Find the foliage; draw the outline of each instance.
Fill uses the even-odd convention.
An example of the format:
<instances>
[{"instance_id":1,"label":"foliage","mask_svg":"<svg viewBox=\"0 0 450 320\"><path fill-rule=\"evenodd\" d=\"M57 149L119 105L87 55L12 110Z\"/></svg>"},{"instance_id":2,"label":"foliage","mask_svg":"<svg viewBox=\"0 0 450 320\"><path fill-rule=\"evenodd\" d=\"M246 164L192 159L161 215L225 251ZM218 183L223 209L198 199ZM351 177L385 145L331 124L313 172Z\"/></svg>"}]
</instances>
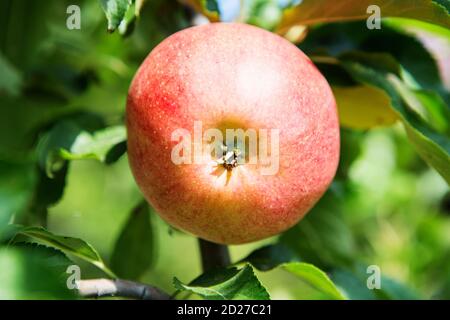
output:
<instances>
[{"instance_id":1,"label":"foliage","mask_svg":"<svg viewBox=\"0 0 450 320\"><path fill-rule=\"evenodd\" d=\"M450 222L449 218L450 146L449 71L450 25L448 1L436 0L408 1L316 1L246 0L233 7L231 1L117 0L80 1L82 30L68 30L65 25L67 1L50 1L44 6L36 1L8 0L0 3L0 270L0 299L78 299L76 292L66 289L67 266L77 263L82 269L82 278L117 277L154 284L179 297L199 297L209 299L267 299L271 298L320 299L393 299L450 298ZM231 20L253 24L277 33L291 40L309 56L330 83L337 102L341 127L341 160L335 180L320 201L300 223L279 236L269 240L231 248L234 265L200 274L195 239L180 232L174 232L143 202L127 165L124 111L128 87L136 70L147 54L162 40L177 31L192 25L200 13L212 21ZM379 265L382 271L381 289L369 290L366 283L369 265ZM368 30L366 23L368 5L378 5L381 10L381 29Z\"/></svg>"},{"instance_id":2,"label":"foliage","mask_svg":"<svg viewBox=\"0 0 450 320\"><path fill-rule=\"evenodd\" d=\"M256 277L251 266L246 264L244 267L240 269L233 267L233 268L213 270L202 275L194 280L188 285L183 284L176 278L174 278L174 286L179 290L186 290L199 295L204 298L215 300L246 299L251 299L266 300L270 298L269 294Z\"/></svg>"}]
</instances>

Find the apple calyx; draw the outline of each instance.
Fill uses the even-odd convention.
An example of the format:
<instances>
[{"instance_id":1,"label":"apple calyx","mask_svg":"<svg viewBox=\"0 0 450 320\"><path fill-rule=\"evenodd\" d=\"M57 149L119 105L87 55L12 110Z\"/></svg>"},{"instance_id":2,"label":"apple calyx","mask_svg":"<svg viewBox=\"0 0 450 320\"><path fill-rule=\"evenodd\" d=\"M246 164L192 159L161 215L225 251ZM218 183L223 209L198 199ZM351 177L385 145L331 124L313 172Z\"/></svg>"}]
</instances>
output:
<instances>
[{"instance_id":1,"label":"apple calyx","mask_svg":"<svg viewBox=\"0 0 450 320\"><path fill-rule=\"evenodd\" d=\"M222 147L223 153L222 157L218 160L216 161L218 165L222 165L227 171L231 171L234 168L238 166L238 164L241 154L240 150L237 148L232 149L234 150L228 151L228 147L225 145Z\"/></svg>"}]
</instances>

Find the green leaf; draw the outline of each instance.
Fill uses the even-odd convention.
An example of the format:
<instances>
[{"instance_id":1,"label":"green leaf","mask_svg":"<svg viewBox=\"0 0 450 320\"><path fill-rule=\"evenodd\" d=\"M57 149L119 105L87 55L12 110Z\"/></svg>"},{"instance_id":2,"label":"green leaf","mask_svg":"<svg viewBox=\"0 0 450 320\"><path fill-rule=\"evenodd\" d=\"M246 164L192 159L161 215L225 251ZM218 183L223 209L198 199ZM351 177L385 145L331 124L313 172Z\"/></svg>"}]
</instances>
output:
<instances>
[{"instance_id":1,"label":"green leaf","mask_svg":"<svg viewBox=\"0 0 450 320\"><path fill-rule=\"evenodd\" d=\"M108 21L108 32L114 32L117 28L122 36L127 36L131 34L134 29L137 18L140 16L140 13L146 1L147 0L100 0L103 9L105 13L106 17Z\"/></svg>"},{"instance_id":2,"label":"green leaf","mask_svg":"<svg viewBox=\"0 0 450 320\"><path fill-rule=\"evenodd\" d=\"M116 242L111 259L111 268L119 277L132 280L138 280L142 275L150 266L153 260L154 248L154 240L150 217L149 208L147 202L142 202L132 211L130 216Z\"/></svg>"},{"instance_id":3,"label":"green leaf","mask_svg":"<svg viewBox=\"0 0 450 320\"><path fill-rule=\"evenodd\" d=\"M346 297L351 300L376 300L377 296L375 290L368 289L366 282L367 277L362 279L358 277L349 270L341 269L337 269L330 272L330 277L334 282L335 284Z\"/></svg>"},{"instance_id":4,"label":"green leaf","mask_svg":"<svg viewBox=\"0 0 450 320\"><path fill-rule=\"evenodd\" d=\"M216 22L220 21L220 12L217 0L183 0L183 2L184 2L190 6L195 10L201 13L207 17L211 22Z\"/></svg>"},{"instance_id":5,"label":"green leaf","mask_svg":"<svg viewBox=\"0 0 450 320\"><path fill-rule=\"evenodd\" d=\"M62 198L66 184L66 180L68 169L68 165L66 162L60 170L53 174L52 178L49 178L47 174L41 170L38 170L38 181L36 185L33 197L31 201L29 210L24 217L26 224L32 224L36 223L41 225L46 223L48 210L49 207L55 204Z\"/></svg>"},{"instance_id":6,"label":"green leaf","mask_svg":"<svg viewBox=\"0 0 450 320\"><path fill-rule=\"evenodd\" d=\"M117 151L117 149L113 149L118 145L123 146L126 139L126 131L124 126L116 126L112 127L109 127L105 129L99 130L91 134L85 131L80 132L75 139L75 140L68 150L66 149L61 149L60 154L63 159L70 160L91 159L95 159L102 162L108 162L106 161L112 157L108 157L111 151ZM121 147L119 151L123 152L125 148ZM115 154L114 158L117 159L119 155Z\"/></svg>"},{"instance_id":7,"label":"green leaf","mask_svg":"<svg viewBox=\"0 0 450 320\"><path fill-rule=\"evenodd\" d=\"M281 19L282 15L283 9L279 1L275 0L252 0L243 2L244 8L241 8L241 15L245 17L246 23L252 24L265 29L269 30L273 30L277 26Z\"/></svg>"},{"instance_id":8,"label":"green leaf","mask_svg":"<svg viewBox=\"0 0 450 320\"><path fill-rule=\"evenodd\" d=\"M414 109L413 103L421 103L421 101L414 99L414 95L408 87L395 75L366 65L358 61L344 60L342 63L344 67L357 81L380 88L386 92L390 98L393 110L397 113L404 125L409 139L418 153L428 164L436 169L444 178L450 184L450 137L436 131L420 117Z\"/></svg>"},{"instance_id":9,"label":"green leaf","mask_svg":"<svg viewBox=\"0 0 450 320\"><path fill-rule=\"evenodd\" d=\"M62 252L56 249L43 245L36 243L19 242L21 243L16 243L11 247L22 249L20 250L24 252L31 255L35 254L39 254L42 260L51 268L56 271L61 275L65 274L68 266L73 265L73 262Z\"/></svg>"},{"instance_id":10,"label":"green leaf","mask_svg":"<svg viewBox=\"0 0 450 320\"><path fill-rule=\"evenodd\" d=\"M257 269L263 271L268 271L273 269L277 267L281 264L289 262L300 261L300 259L291 249L286 246L282 244L276 243L278 244L268 245L254 251L240 262L247 262L254 266Z\"/></svg>"},{"instance_id":11,"label":"green leaf","mask_svg":"<svg viewBox=\"0 0 450 320\"><path fill-rule=\"evenodd\" d=\"M176 289L184 291L189 291L198 295L206 299L217 300L229 300L233 299L254 300L265 300L270 299L269 294L257 278L251 266L247 264L242 269L234 268L212 270L204 274L188 285L184 284L176 278L174 278L174 285Z\"/></svg>"},{"instance_id":12,"label":"green leaf","mask_svg":"<svg viewBox=\"0 0 450 320\"><path fill-rule=\"evenodd\" d=\"M346 54L358 55L358 52L364 52L365 55L370 54L377 55L376 58L369 59L368 63L375 67L374 63L383 68L389 68L413 88L435 91L447 102L450 96L444 85L434 53L430 53L427 47L411 34L392 25L393 18L382 24L382 29L368 31L364 22L333 23L321 26L310 30L307 38L299 47L308 54L316 61L317 56L330 55L339 59ZM348 74L331 61L322 64L319 59L319 67L333 86L350 86L355 85L342 83L342 79L348 79ZM338 69L339 73L337 77L331 72L336 70L328 70L332 67ZM432 42L431 36L427 39ZM444 48L439 51L444 52Z\"/></svg>"},{"instance_id":13,"label":"green leaf","mask_svg":"<svg viewBox=\"0 0 450 320\"><path fill-rule=\"evenodd\" d=\"M0 299L12 300L27 299L71 299L75 298L75 294L67 289L66 284L59 271L55 268L55 263L59 258L53 254L49 255L48 251L44 248L35 248L32 250L24 250L24 248L2 247L0 250L0 276Z\"/></svg>"},{"instance_id":14,"label":"green leaf","mask_svg":"<svg viewBox=\"0 0 450 320\"><path fill-rule=\"evenodd\" d=\"M67 160L71 160L94 159L109 164L115 161L126 152L126 131L124 126L114 126L100 129L102 126L102 121L96 116L88 114L82 114L71 119L64 119L58 122L47 132L42 137L39 142L37 149L40 167L45 171L50 178L53 178L54 174L63 168Z\"/></svg>"},{"instance_id":15,"label":"green leaf","mask_svg":"<svg viewBox=\"0 0 450 320\"><path fill-rule=\"evenodd\" d=\"M19 93L22 85L22 77L18 70L8 61L4 55L0 51L0 93L5 92L16 97Z\"/></svg>"},{"instance_id":16,"label":"green leaf","mask_svg":"<svg viewBox=\"0 0 450 320\"><path fill-rule=\"evenodd\" d=\"M341 300L345 299L345 298L326 274L326 273L321 270L313 265L308 263L296 262L282 264L282 268L298 277L306 282L318 290L328 295L332 299L336 299Z\"/></svg>"},{"instance_id":17,"label":"green leaf","mask_svg":"<svg viewBox=\"0 0 450 320\"><path fill-rule=\"evenodd\" d=\"M373 300L380 299L384 300L388 299L397 300L404 300L419 299L418 295L413 290L389 277L382 274L380 281L380 288L369 289L367 285L367 281L370 274L366 273L366 268L362 265L357 265L356 267L347 269L335 269L330 272L330 277L347 298L354 300Z\"/></svg>"},{"instance_id":18,"label":"green leaf","mask_svg":"<svg viewBox=\"0 0 450 320\"><path fill-rule=\"evenodd\" d=\"M422 90L412 90L411 93L413 96L413 101L417 99L419 103L412 103L415 105L411 105L417 113L418 112L431 127L438 132L450 135L450 109L438 94L434 92Z\"/></svg>"},{"instance_id":19,"label":"green leaf","mask_svg":"<svg viewBox=\"0 0 450 320\"><path fill-rule=\"evenodd\" d=\"M343 194L349 192L344 185L336 181L334 181L330 188L319 201L303 219L296 225L281 235L279 242L290 249L298 255L302 261L307 261L321 268L328 268L332 266L350 264L355 253L355 245L351 230L344 220L344 199Z\"/></svg>"},{"instance_id":20,"label":"green leaf","mask_svg":"<svg viewBox=\"0 0 450 320\"><path fill-rule=\"evenodd\" d=\"M269 271L275 268L281 268L293 274L313 287L327 295L331 299L344 299L344 297L325 273L314 265L307 263L300 262L298 255L282 243L278 243L273 245L269 245L256 250L241 261L243 262L247 262L251 264L260 271Z\"/></svg>"},{"instance_id":21,"label":"green leaf","mask_svg":"<svg viewBox=\"0 0 450 320\"><path fill-rule=\"evenodd\" d=\"M113 32L122 22L132 2L133 1L127 0L100 0L103 9L105 13L106 17L108 21L108 31Z\"/></svg>"},{"instance_id":22,"label":"green leaf","mask_svg":"<svg viewBox=\"0 0 450 320\"><path fill-rule=\"evenodd\" d=\"M381 293L385 296L382 296L383 299L400 300L415 300L420 298L415 291L399 282L392 278L385 276L381 276L381 288L382 292Z\"/></svg>"},{"instance_id":23,"label":"green leaf","mask_svg":"<svg viewBox=\"0 0 450 320\"><path fill-rule=\"evenodd\" d=\"M363 86L347 86L343 87L337 86L332 86L333 95L334 95L338 109L339 119L341 126L348 128L364 130L379 126L393 125L398 119L397 114L391 109L389 97L380 89L365 85Z\"/></svg>"},{"instance_id":24,"label":"green leaf","mask_svg":"<svg viewBox=\"0 0 450 320\"><path fill-rule=\"evenodd\" d=\"M13 215L20 215L32 198L34 187L36 183L36 175L34 166L29 164L13 163L2 161L0 161L0 232L10 221Z\"/></svg>"},{"instance_id":25,"label":"green leaf","mask_svg":"<svg viewBox=\"0 0 450 320\"><path fill-rule=\"evenodd\" d=\"M106 266L97 251L88 243L78 238L69 237L56 235L41 227L26 227L19 230L17 234L25 236L30 238L38 243L41 243L64 252L65 254L72 255L90 263L97 267L111 277L116 278L115 274Z\"/></svg>"},{"instance_id":26,"label":"green leaf","mask_svg":"<svg viewBox=\"0 0 450 320\"><path fill-rule=\"evenodd\" d=\"M353 130L349 130L341 127L340 134L340 138L341 142L340 147L340 157L338 169L336 175L336 179L344 180L349 178L349 174L351 166L361 153L362 150L361 145L362 139L365 135L363 133Z\"/></svg>"},{"instance_id":27,"label":"green leaf","mask_svg":"<svg viewBox=\"0 0 450 320\"><path fill-rule=\"evenodd\" d=\"M420 1L412 0L395 1L385 0L351 0L340 2L337 6L335 1L329 0L303 0L296 6L285 11L284 17L279 27L280 33L295 25L311 25L330 22L358 20L365 20L373 13L367 13L368 6L376 5L380 8L381 18L396 17L400 17L414 19L423 21L449 28L450 26L450 20L448 16L448 8L441 5L444 2L433 0L424 0Z\"/></svg>"},{"instance_id":28,"label":"green leaf","mask_svg":"<svg viewBox=\"0 0 450 320\"><path fill-rule=\"evenodd\" d=\"M8 244L17 234L23 227L22 225L16 224L8 224L0 230L0 246L6 244Z\"/></svg>"},{"instance_id":29,"label":"green leaf","mask_svg":"<svg viewBox=\"0 0 450 320\"><path fill-rule=\"evenodd\" d=\"M41 168L50 178L53 178L53 174L63 168L66 162L66 161L61 155L61 149L70 150L76 141L78 136L84 132L91 132L100 129L103 125L103 120L96 115L88 113L82 113L58 120L47 132L40 137L37 147L37 151L38 161Z\"/></svg>"},{"instance_id":30,"label":"green leaf","mask_svg":"<svg viewBox=\"0 0 450 320\"><path fill-rule=\"evenodd\" d=\"M450 77L448 71L448 67L450 63L448 58L450 47L450 29L415 20L411 20L399 18L388 18L383 23L391 28L415 37L430 53L436 61L440 75L443 80L444 86L447 90L450 88ZM450 4L449 0L445 0L447 4Z\"/></svg>"}]
</instances>

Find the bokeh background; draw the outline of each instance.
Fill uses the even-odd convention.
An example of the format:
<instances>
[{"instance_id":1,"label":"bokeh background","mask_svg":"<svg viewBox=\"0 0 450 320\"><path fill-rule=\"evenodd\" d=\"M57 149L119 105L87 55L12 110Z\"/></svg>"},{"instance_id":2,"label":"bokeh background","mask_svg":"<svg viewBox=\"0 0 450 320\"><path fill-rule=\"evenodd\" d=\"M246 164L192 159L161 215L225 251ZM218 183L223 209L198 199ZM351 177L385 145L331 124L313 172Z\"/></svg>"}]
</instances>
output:
<instances>
[{"instance_id":1,"label":"bokeh background","mask_svg":"<svg viewBox=\"0 0 450 320\"><path fill-rule=\"evenodd\" d=\"M75 160L63 165L65 180L57 182L44 179L45 170L39 167L43 138L59 122L85 116L93 117L104 127L123 125L125 104L128 87L137 68L151 49L170 34L206 19L177 1L155 0L146 2L132 30L126 37L118 32L106 33L106 19L99 1L48 1L0 0L0 215L12 210L20 217L19 222L34 225L44 225L54 233L84 239L97 249L106 262L110 261L117 239L132 210L143 199L130 172L126 153L109 165L95 159ZM408 140L401 123L395 122L369 128L342 127L342 157L337 176L329 191L301 223L281 236L256 243L230 247L233 261L238 261L260 246L276 243L298 254L302 259L326 270L337 284L356 298L376 298L356 280L368 265L379 265L392 298L450 298L450 198L449 187L443 178L420 158ZM187 283L202 273L197 238L171 228L151 211L152 243L147 250L152 259L147 269L137 280L156 285L169 292L173 292L173 276ZM315 299L326 298L322 293L286 272L277 269L266 272L257 271L258 277L270 292L273 299ZM297 3L286 1L255 1L247 5L245 21L273 30L281 18L283 8ZM448 92L445 82L449 57L448 37L434 37L418 24L410 22L412 27L423 30L422 40L438 52L436 58L442 81L442 92ZM239 1L218 1L222 21L232 21L241 14ZM67 30L66 25L66 7L77 3L81 9L81 30ZM314 43L314 30L310 30L306 40L298 45L307 52L333 43L323 39ZM103 272L81 261L83 278L101 277ZM361 23L341 23L342 29L349 28L358 34L368 32ZM36 197L49 198L43 207L32 203ZM66 185L61 195L54 187L59 184ZM34 212L30 217L20 212Z\"/></svg>"}]
</instances>

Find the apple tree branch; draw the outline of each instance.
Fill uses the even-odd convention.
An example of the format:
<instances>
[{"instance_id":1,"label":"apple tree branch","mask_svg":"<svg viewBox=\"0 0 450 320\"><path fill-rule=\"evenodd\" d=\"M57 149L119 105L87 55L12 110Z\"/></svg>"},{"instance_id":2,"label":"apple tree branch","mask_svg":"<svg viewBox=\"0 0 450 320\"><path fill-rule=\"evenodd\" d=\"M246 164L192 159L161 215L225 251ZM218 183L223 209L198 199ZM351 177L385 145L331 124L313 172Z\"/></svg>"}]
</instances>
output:
<instances>
[{"instance_id":1,"label":"apple tree branch","mask_svg":"<svg viewBox=\"0 0 450 320\"><path fill-rule=\"evenodd\" d=\"M146 300L169 300L171 297L160 289L153 286L143 284L131 281L118 279L110 280L112 279L91 279L89 280L81 280L77 281L78 291L81 296L87 298L112 297L112 296L135 299Z\"/></svg>"}]
</instances>

